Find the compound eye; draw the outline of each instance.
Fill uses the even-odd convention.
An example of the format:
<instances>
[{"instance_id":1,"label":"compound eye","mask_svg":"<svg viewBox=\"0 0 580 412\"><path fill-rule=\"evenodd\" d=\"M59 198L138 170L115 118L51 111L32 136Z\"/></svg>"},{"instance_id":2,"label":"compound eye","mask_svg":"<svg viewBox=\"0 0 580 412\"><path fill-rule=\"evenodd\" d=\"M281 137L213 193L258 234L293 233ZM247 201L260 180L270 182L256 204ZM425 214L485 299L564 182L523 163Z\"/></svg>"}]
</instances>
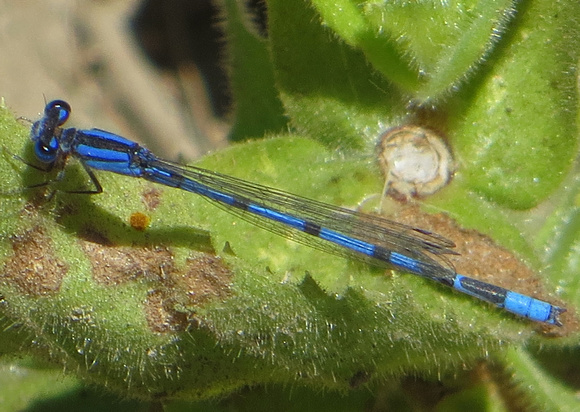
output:
<instances>
[{"instance_id":1,"label":"compound eye","mask_svg":"<svg viewBox=\"0 0 580 412\"><path fill-rule=\"evenodd\" d=\"M57 126L61 126L68 120L71 110L70 106L67 102L60 100L55 100L48 103L45 108L45 117L56 117L58 120Z\"/></svg>"},{"instance_id":2,"label":"compound eye","mask_svg":"<svg viewBox=\"0 0 580 412\"><path fill-rule=\"evenodd\" d=\"M58 151L58 142L56 138L53 138L46 144L41 141L38 141L35 146L34 149L37 159L43 163L48 164L53 163L56 159Z\"/></svg>"}]
</instances>

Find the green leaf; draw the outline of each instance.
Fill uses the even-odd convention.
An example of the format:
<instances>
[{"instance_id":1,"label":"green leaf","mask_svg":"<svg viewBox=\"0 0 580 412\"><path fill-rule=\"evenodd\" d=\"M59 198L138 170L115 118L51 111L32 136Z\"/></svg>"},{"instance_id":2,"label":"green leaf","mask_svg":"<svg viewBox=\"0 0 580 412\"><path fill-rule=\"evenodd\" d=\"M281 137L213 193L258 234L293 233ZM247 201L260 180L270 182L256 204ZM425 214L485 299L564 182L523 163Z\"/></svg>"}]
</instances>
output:
<instances>
[{"instance_id":1,"label":"green leaf","mask_svg":"<svg viewBox=\"0 0 580 412\"><path fill-rule=\"evenodd\" d=\"M519 13L514 25L518 30L502 41L502 50L496 55L478 81L474 83L452 103L453 111L449 126L453 132L453 147L462 168L458 177L472 190L499 204L512 209L529 209L546 199L561 183L571 169L571 163L576 156L578 145L577 115L578 103L574 68L577 63L578 40L573 34L574 21L580 10L577 2L533 1Z\"/></svg>"},{"instance_id":2,"label":"green leaf","mask_svg":"<svg viewBox=\"0 0 580 412\"><path fill-rule=\"evenodd\" d=\"M315 11L299 2L271 1L267 4L269 8L269 32L277 83L281 97L292 125L298 133L318 140L329 146L343 150L362 149L370 153L376 144L377 135L385 125L397 122L405 115L405 108L401 103L401 93L379 73L366 63L364 54L341 42L319 23Z\"/></svg>"},{"instance_id":3,"label":"green leaf","mask_svg":"<svg viewBox=\"0 0 580 412\"><path fill-rule=\"evenodd\" d=\"M226 18L222 26L227 36L228 57L227 61L230 72L230 83L235 103L233 108L234 114L234 120L229 136L230 140L237 141L260 137L265 134L283 131L286 127L287 120L284 116L284 110L278 97L278 93L274 83L274 71L269 57L268 42L261 35L255 27L252 18L244 8L243 2L232 0L220 0L220 4Z\"/></svg>"},{"instance_id":4,"label":"green leaf","mask_svg":"<svg viewBox=\"0 0 580 412\"><path fill-rule=\"evenodd\" d=\"M466 80L488 55L504 31L514 12L515 2L507 0L483 1L419 2L374 0L368 1L343 0L339 2L324 0L314 0L313 3L321 15L322 22L330 27L348 44L362 51L373 67L421 103L438 99Z\"/></svg>"},{"instance_id":5,"label":"green leaf","mask_svg":"<svg viewBox=\"0 0 580 412\"><path fill-rule=\"evenodd\" d=\"M576 391L564 384L556 377L551 375L539 365L531 355L523 349L515 348L511 348L507 353L507 357L508 367L511 371L511 379L513 384L517 385L517 389L523 393L527 400L521 402L526 403L538 410L547 411L573 411L577 409L578 403Z\"/></svg>"},{"instance_id":6,"label":"green leaf","mask_svg":"<svg viewBox=\"0 0 580 412\"><path fill-rule=\"evenodd\" d=\"M141 398L153 393L181 393L189 399L208 398L248 384L287 382L297 376L309 376L308 385L345 390L360 374L375 379L417 369L430 376L453 366L458 357L468 364L506 341L520 342L532 333L528 325L489 307L413 276L387 276L380 271L295 244L257 228L187 192L157 186L130 178L98 173L106 193L95 197L57 193L53 203L39 207L22 197L19 211L28 210L27 229L3 237L6 250L2 293L7 304L6 316L21 322L55 356L86 379ZM366 194L382 186L365 165L349 164L349 179L341 177L344 161L329 162L330 152L312 140L283 137L230 148L204 160L204 165L226 172L243 171L263 183L278 182L277 186L325 201L347 205L359 203ZM149 214L152 224L144 233L134 230L127 221L135 211ZM34 283L21 281L32 269L28 256L37 256L33 263L46 269ZM294 166L289 159L301 159L301 167ZM207 253L214 250L220 258Z\"/></svg>"},{"instance_id":7,"label":"green leaf","mask_svg":"<svg viewBox=\"0 0 580 412\"><path fill-rule=\"evenodd\" d=\"M359 384L374 390L378 382L392 382L410 374L436 380L488 358L505 363L504 347L523 347L531 343L575 346L574 315L570 309L561 339L547 340L531 323L419 277L375 268L297 244L225 212L196 195L131 178L96 172L106 192L98 196L83 196L58 192L50 203L42 200L42 189L17 191L46 177L4 152L0 159L0 289L3 325L19 325L21 331L2 334L8 353L31 353L30 336L36 343L34 355L62 364L85 380L130 397L148 398L208 399L253 385L295 386L313 390L346 391ZM436 222L437 232L455 240L465 253L453 263L473 265L463 274L487 276L491 282L543 297L541 278L513 256L524 257L535 270L552 263L545 283L560 286L567 304L577 302L576 228L575 188L563 202L549 196L563 183L576 153L575 39L572 34L576 3L523 2L507 36L492 40L477 15L465 20L472 33L435 29L443 14L424 27L442 46L429 55L428 43L419 35L403 45L382 37L355 45L358 34L376 33L379 3L343 3L345 13L329 4L269 1L269 41L273 61L262 62L265 47L247 59L247 68L259 63L274 70L276 86L293 127L293 133L236 146L207 157L198 165L328 203L356 209L382 194L384 181L375 164L375 146L383 130L411 123L444 132L457 160L456 177L447 188L422 202L426 210L448 212L456 221L411 208L416 219ZM33 159L24 132L3 109L2 144L11 152ZM461 392L444 407L493 398L491 390L478 386L475 390L460 382ZM409 105L409 97L456 92L459 77L464 80L460 91L432 108ZM406 58L424 65L443 68L441 77L415 83ZM71 161L61 188L81 187L89 182L83 168ZM477 10L496 28L508 14L506 3L495 14L483 1ZM393 5L399 30L409 30L417 24ZM384 63L392 59L394 75L376 68L382 43L387 46ZM547 199L558 206L556 214L528 209ZM243 33L235 9L229 9L232 32ZM484 53L487 66L466 77ZM271 81L260 91L271 104ZM465 56L448 44L469 44ZM516 149L505 139L506 129L519 144ZM530 367L510 360L519 373ZM243 137L249 134L251 119L245 119ZM505 251L480 234L487 232ZM142 216L143 225L131 223L134 216ZM276 125L279 109L269 113ZM322 17L333 30L319 24ZM342 27L352 16L352 27Z\"/></svg>"}]
</instances>

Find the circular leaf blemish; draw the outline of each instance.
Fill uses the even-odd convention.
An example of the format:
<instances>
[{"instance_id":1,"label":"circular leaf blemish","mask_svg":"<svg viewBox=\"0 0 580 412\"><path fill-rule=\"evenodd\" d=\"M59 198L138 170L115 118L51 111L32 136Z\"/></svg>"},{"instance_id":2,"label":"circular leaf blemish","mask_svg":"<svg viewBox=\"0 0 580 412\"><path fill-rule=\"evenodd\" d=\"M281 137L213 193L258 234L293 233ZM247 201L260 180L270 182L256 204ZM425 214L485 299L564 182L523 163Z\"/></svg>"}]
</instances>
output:
<instances>
[{"instance_id":1,"label":"circular leaf blemish","mask_svg":"<svg viewBox=\"0 0 580 412\"><path fill-rule=\"evenodd\" d=\"M41 296L51 294L59 291L63 279L68 271L67 265L55 256L51 240L42 228L37 226L20 235L16 235L11 238L12 247L14 254L6 263L0 275L6 282L15 286L24 294L31 296Z\"/></svg>"},{"instance_id":2,"label":"circular leaf blemish","mask_svg":"<svg viewBox=\"0 0 580 412\"><path fill-rule=\"evenodd\" d=\"M124 247L116 247L85 241L81 241L81 246L90 259L93 270L93 277L98 283L110 286L122 284L135 279L157 280L165 276L165 273L173 270L173 255L167 248L161 247L148 248Z\"/></svg>"},{"instance_id":3,"label":"circular leaf blemish","mask_svg":"<svg viewBox=\"0 0 580 412\"><path fill-rule=\"evenodd\" d=\"M392 129L384 133L379 144L379 162L386 179L386 191L396 196L405 198L426 196L437 192L449 182L453 173L453 158L446 144L434 131L418 126L405 126Z\"/></svg>"}]
</instances>

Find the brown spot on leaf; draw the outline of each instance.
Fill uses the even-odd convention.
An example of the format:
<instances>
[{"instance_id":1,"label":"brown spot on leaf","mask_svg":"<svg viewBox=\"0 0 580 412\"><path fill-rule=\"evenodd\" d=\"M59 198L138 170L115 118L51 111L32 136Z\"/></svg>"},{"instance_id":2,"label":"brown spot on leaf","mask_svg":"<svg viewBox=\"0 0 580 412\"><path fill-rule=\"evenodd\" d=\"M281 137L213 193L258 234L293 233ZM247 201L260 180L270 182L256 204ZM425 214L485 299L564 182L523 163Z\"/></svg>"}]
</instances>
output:
<instances>
[{"instance_id":1,"label":"brown spot on leaf","mask_svg":"<svg viewBox=\"0 0 580 412\"><path fill-rule=\"evenodd\" d=\"M199 254L197 257L188 259L185 273L175 272L169 275L167 285L173 289L173 294L180 301L189 306L196 306L204 304L213 299L226 299L231 293L232 274L230 269L223 262L219 257L207 254Z\"/></svg>"},{"instance_id":2,"label":"brown spot on leaf","mask_svg":"<svg viewBox=\"0 0 580 412\"><path fill-rule=\"evenodd\" d=\"M219 258L212 255L200 253L197 257L188 259L185 271L170 271L165 273L165 277L161 280L162 286L149 294L146 304L146 314L149 327L157 333L165 333L185 330L189 326L195 323L195 307L200 306L214 299L226 299L231 293L231 271Z\"/></svg>"},{"instance_id":3,"label":"brown spot on leaf","mask_svg":"<svg viewBox=\"0 0 580 412\"><path fill-rule=\"evenodd\" d=\"M501 283L501 287L510 288L520 286L520 291L529 292L539 292L540 287L537 275L512 253L494 243L491 238L477 231L460 228L453 219L443 214L432 215L421 212L416 206L403 208L396 216L397 221L411 226L431 231L453 241L457 245L453 250L459 254L455 256L448 256L450 261L454 265L457 272L484 281L497 284Z\"/></svg>"},{"instance_id":4,"label":"brown spot on leaf","mask_svg":"<svg viewBox=\"0 0 580 412\"><path fill-rule=\"evenodd\" d=\"M559 306L563 306L553 298L549 298L537 273L529 268L523 261L511 252L498 245L489 237L475 230L469 230L459 227L453 219L443 214L434 215L421 212L417 206L410 206L402 209L395 217L396 221L415 227L428 230L452 240L456 245L457 256L448 256L458 273L540 299L548 301ZM560 316L568 329L576 329L578 323L570 310ZM545 331L549 333L555 333L556 328L546 325ZM558 328L560 333L564 329Z\"/></svg>"},{"instance_id":5,"label":"brown spot on leaf","mask_svg":"<svg viewBox=\"0 0 580 412\"><path fill-rule=\"evenodd\" d=\"M14 254L4 265L0 277L10 284L15 285L23 294L34 296L41 296L58 292L63 279L67 273L67 265L61 260L56 257L52 246L52 242L41 227L37 226L21 235L16 235L11 238L12 247Z\"/></svg>"},{"instance_id":6,"label":"brown spot on leaf","mask_svg":"<svg viewBox=\"0 0 580 412\"><path fill-rule=\"evenodd\" d=\"M142 196L142 200L147 209L151 211L155 210L161 203L161 191L157 188L148 188L143 192Z\"/></svg>"},{"instance_id":7,"label":"brown spot on leaf","mask_svg":"<svg viewBox=\"0 0 580 412\"><path fill-rule=\"evenodd\" d=\"M94 243L103 246L113 246L114 244L105 234L99 231L95 230L91 228L86 228L78 233L79 237L84 240L90 243Z\"/></svg>"},{"instance_id":8,"label":"brown spot on leaf","mask_svg":"<svg viewBox=\"0 0 580 412\"><path fill-rule=\"evenodd\" d=\"M194 322L194 307L202 305L214 299L226 299L231 293L231 271L219 258L209 254L199 253L196 257L188 259L184 269L180 269L174 264L172 253L165 247L119 247L86 241L80 241L81 246L91 261L94 280L101 284L112 286L136 280L145 280L155 285L149 293L145 302L145 314L150 329L157 333L170 333L184 330Z\"/></svg>"},{"instance_id":9,"label":"brown spot on leaf","mask_svg":"<svg viewBox=\"0 0 580 412\"><path fill-rule=\"evenodd\" d=\"M88 256L92 265L94 279L99 283L106 285L118 285L129 281L138 279L155 280L163 279L167 272L173 271L173 255L167 248L161 247L118 247L85 241L81 241L81 246Z\"/></svg>"},{"instance_id":10,"label":"brown spot on leaf","mask_svg":"<svg viewBox=\"0 0 580 412\"><path fill-rule=\"evenodd\" d=\"M186 329L189 324L186 313L175 310L171 301L167 299L166 294L161 290L157 289L149 293L146 303L146 315L149 328L156 333L165 333L182 331Z\"/></svg>"}]
</instances>

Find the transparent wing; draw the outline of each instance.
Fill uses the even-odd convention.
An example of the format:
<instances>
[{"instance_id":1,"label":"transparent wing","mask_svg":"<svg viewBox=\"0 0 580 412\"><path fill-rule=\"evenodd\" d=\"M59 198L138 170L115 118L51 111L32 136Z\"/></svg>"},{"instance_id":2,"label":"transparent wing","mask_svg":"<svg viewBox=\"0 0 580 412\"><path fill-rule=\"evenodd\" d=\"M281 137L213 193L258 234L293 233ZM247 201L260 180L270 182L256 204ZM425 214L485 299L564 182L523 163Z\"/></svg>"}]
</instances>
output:
<instances>
[{"instance_id":1,"label":"transparent wing","mask_svg":"<svg viewBox=\"0 0 580 412\"><path fill-rule=\"evenodd\" d=\"M416 260L421 270L420 275L439 278L453 276L456 272L445 255L458 254L452 249L456 246L452 241L431 232L402 224L377 216L354 211L313 200L197 167L187 167L157 158L148 164L151 168L169 172L185 179L185 188L189 180L215 191L229 195L235 199L239 205L258 205L302 220L339 233L345 236L373 244ZM360 260L379 266L393 266L387 262L363 254L286 225L275 220L271 220L247 211L242 207L236 207L210 199L213 203L253 224L302 244L330 253Z\"/></svg>"}]
</instances>

